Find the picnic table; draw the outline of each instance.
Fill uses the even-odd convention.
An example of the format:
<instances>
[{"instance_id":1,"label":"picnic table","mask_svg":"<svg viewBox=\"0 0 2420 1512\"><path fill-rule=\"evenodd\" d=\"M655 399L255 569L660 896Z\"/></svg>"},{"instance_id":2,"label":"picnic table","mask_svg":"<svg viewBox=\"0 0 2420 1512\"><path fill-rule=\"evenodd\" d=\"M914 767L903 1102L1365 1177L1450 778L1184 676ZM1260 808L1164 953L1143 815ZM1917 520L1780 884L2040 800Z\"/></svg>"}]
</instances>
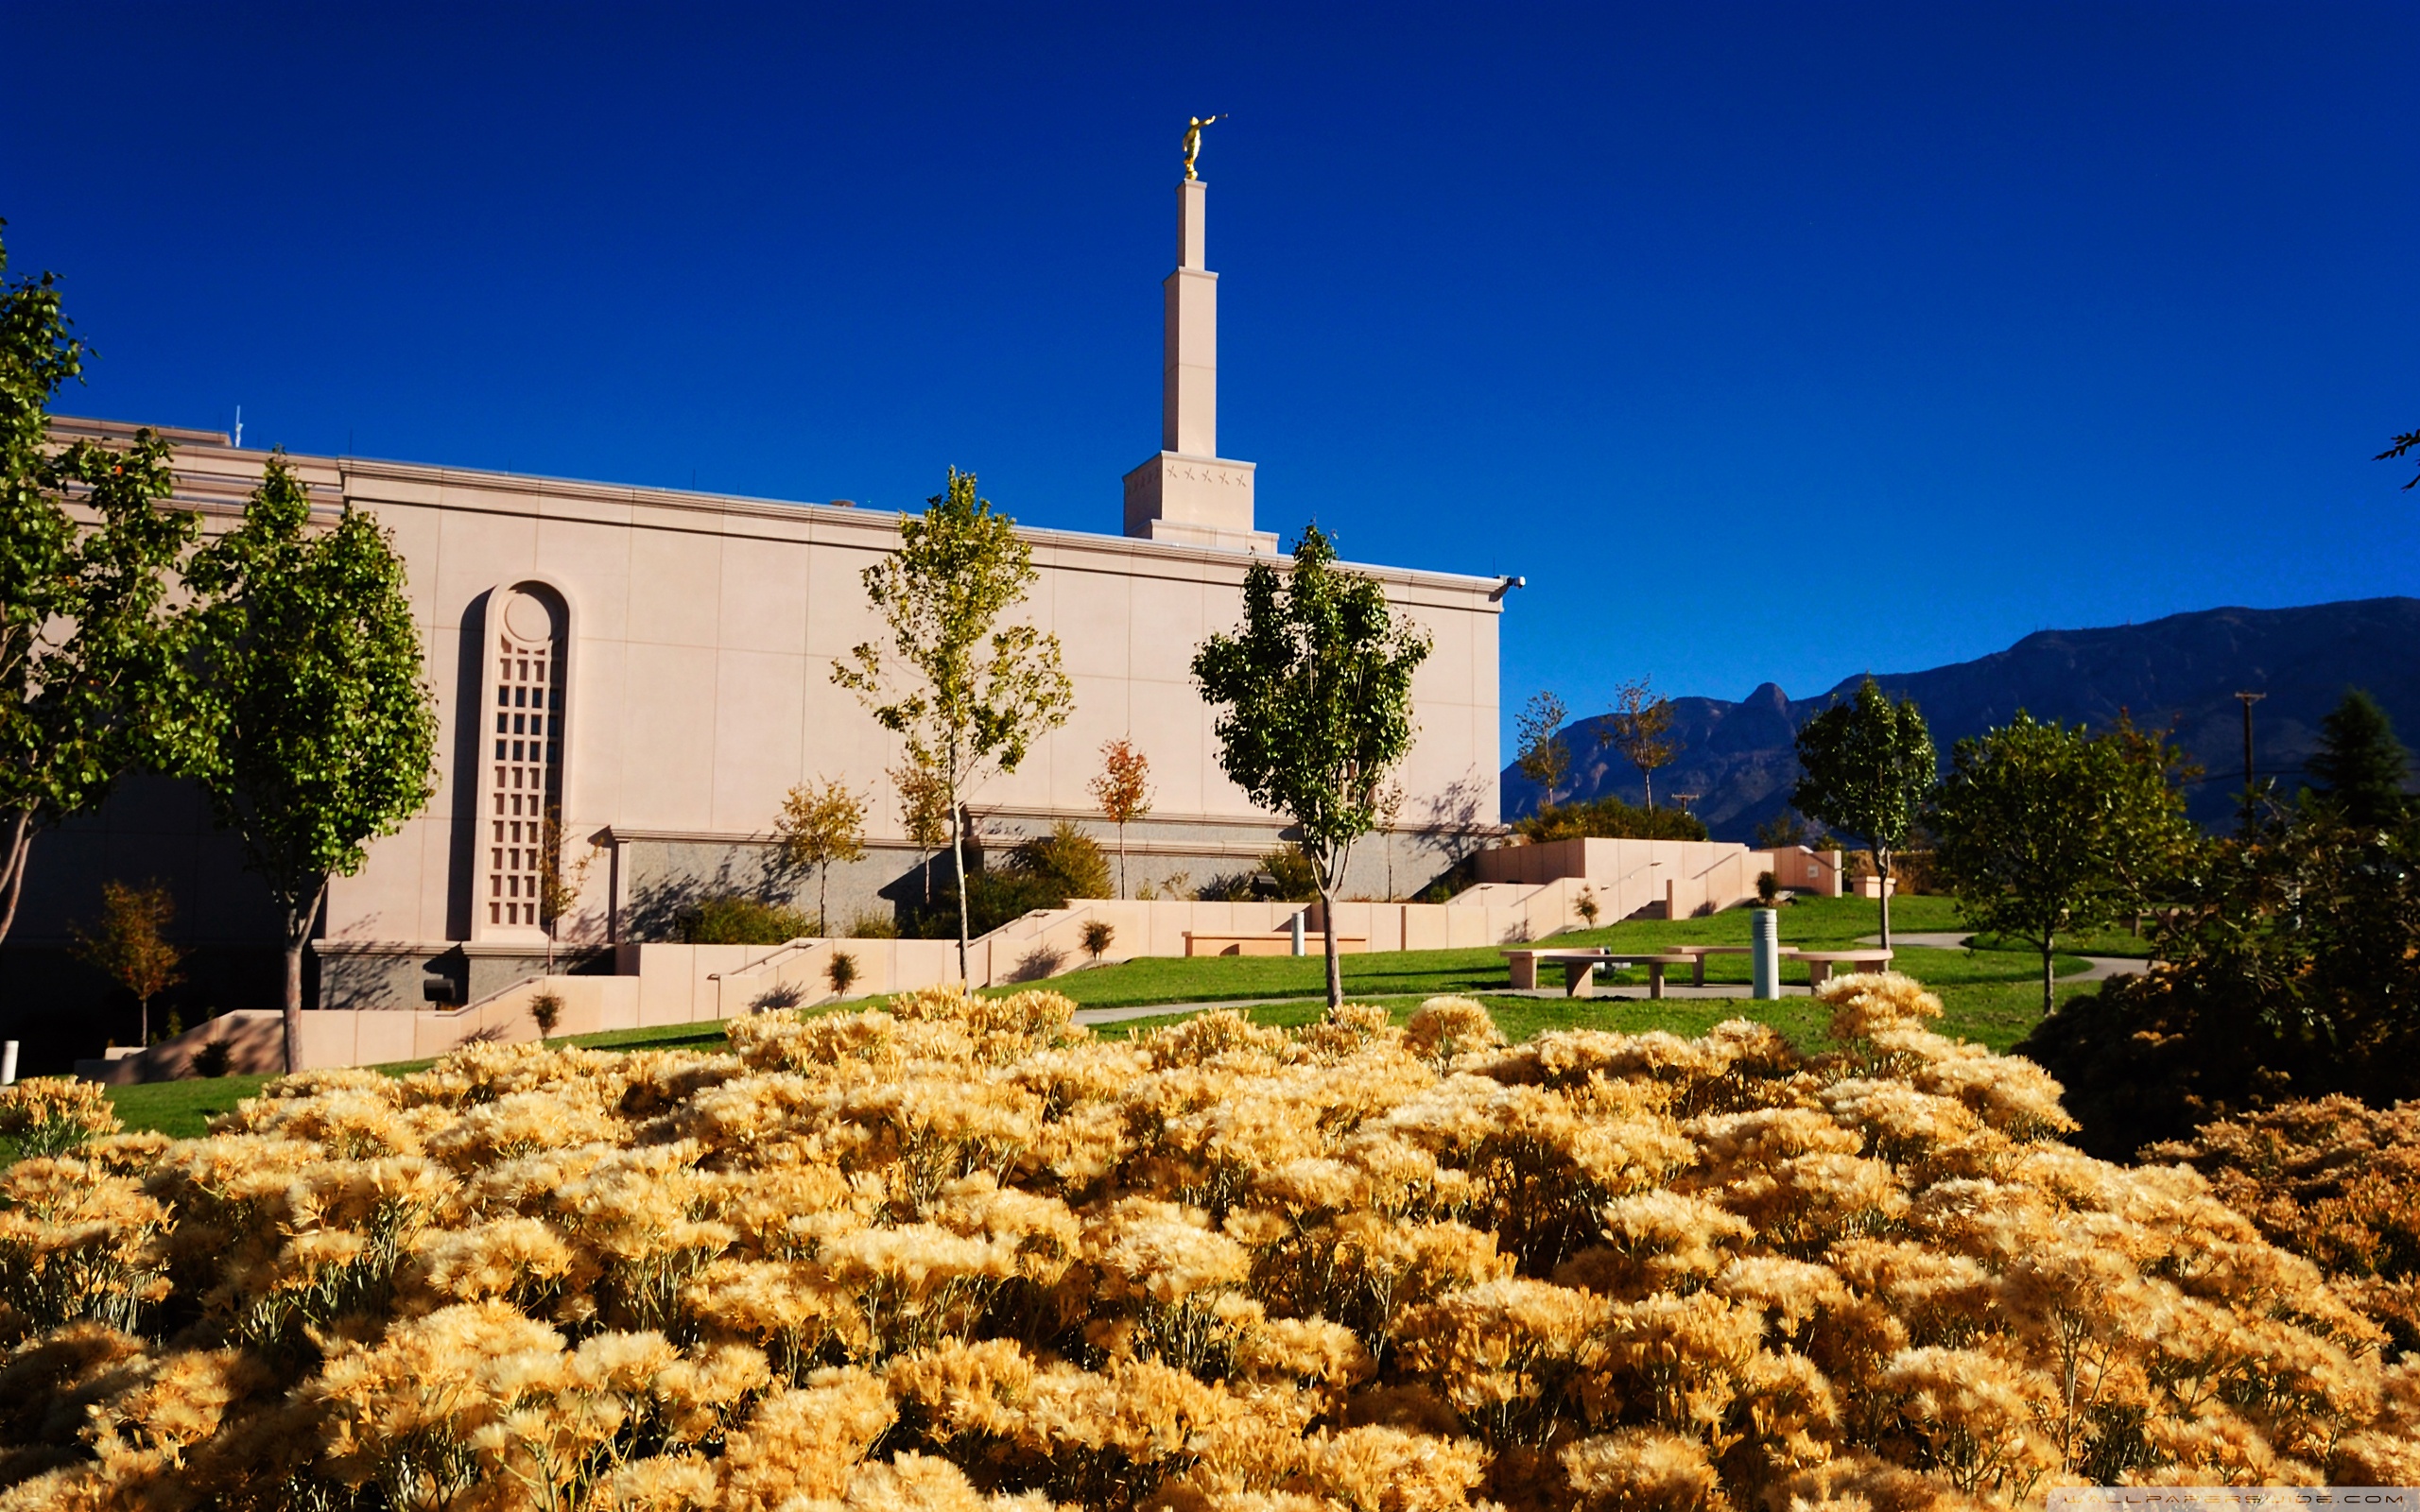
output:
<instances>
[{"instance_id":1,"label":"picnic table","mask_svg":"<svg viewBox=\"0 0 2420 1512\"><path fill-rule=\"evenodd\" d=\"M1554 949L1508 949L1500 952L1509 958L1512 988L1535 989L1539 962L1560 963L1564 969L1566 995L1576 997L1594 996L1595 974L1599 969L1621 970L1643 964L1649 969L1649 997L1659 1000L1665 996L1665 971L1668 966L1691 964L1689 956L1666 954L1616 955L1602 947Z\"/></svg>"},{"instance_id":2,"label":"picnic table","mask_svg":"<svg viewBox=\"0 0 2420 1512\"><path fill-rule=\"evenodd\" d=\"M1862 968L1884 965L1892 960L1894 953L1890 949L1864 948L1831 951L1798 950L1788 954L1807 964L1810 989L1822 986L1829 977L1835 968L1841 966Z\"/></svg>"},{"instance_id":3,"label":"picnic table","mask_svg":"<svg viewBox=\"0 0 2420 1512\"><path fill-rule=\"evenodd\" d=\"M1750 944L1683 944L1665 947L1672 954L1689 958L1692 969L1692 987L1705 987L1704 959L1709 954L1752 954L1755 947ZM1801 954L1794 949L1785 946L1778 952L1782 959L1792 959Z\"/></svg>"}]
</instances>

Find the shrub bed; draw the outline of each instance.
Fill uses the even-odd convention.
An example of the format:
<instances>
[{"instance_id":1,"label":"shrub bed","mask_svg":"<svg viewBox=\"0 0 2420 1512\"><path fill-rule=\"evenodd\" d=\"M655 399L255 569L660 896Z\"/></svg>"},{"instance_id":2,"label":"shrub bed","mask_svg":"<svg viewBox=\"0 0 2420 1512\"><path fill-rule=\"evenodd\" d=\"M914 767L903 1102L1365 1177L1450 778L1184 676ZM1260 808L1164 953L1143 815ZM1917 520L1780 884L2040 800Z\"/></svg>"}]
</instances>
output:
<instances>
[{"instance_id":1,"label":"shrub bed","mask_svg":"<svg viewBox=\"0 0 2420 1512\"><path fill-rule=\"evenodd\" d=\"M2386 1329L2405 1359L2420 1353L2420 1103L2405 1102L2391 1109L2372 1108L2346 1095L2273 1107L2254 1115L2206 1124L2191 1140L2153 1145L2143 1152L2148 1160L2185 1161L2208 1177L2218 1195L2252 1220L2271 1242L2313 1260L2355 1305Z\"/></svg>"},{"instance_id":2,"label":"shrub bed","mask_svg":"<svg viewBox=\"0 0 2420 1512\"><path fill-rule=\"evenodd\" d=\"M2047 1075L1924 1029L1938 1005L1904 977L1850 977L1827 988L1841 1052L1806 1058L1762 1026L1734 1021L1703 1039L1565 1031L1508 1048L1476 1004L1438 999L1399 1030L1367 1008L1289 1036L1215 1012L1125 1044L1092 1040L1056 994L908 996L886 1013L739 1021L731 1055L475 1045L414 1076L319 1073L277 1082L199 1141L110 1133L98 1101L52 1085L14 1093L0 1127L44 1154L0 1174L0 1505L562 1507L1092 1506L1409 1512L1491 1500L1510 1507L1902 1510L2036 1498L2060 1482L2420 1481L2420 1372L2380 1362L2381 1331L2182 1165L2127 1170L2076 1153Z\"/></svg>"}]
</instances>

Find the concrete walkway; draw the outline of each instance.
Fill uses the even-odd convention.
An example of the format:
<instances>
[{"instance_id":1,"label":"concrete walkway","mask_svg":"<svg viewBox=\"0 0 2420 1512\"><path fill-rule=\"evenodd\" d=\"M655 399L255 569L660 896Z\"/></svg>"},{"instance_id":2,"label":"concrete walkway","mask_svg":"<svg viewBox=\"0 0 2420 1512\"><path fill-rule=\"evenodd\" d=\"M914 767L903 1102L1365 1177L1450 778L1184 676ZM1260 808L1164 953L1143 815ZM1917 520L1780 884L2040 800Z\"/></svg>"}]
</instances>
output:
<instances>
[{"instance_id":1,"label":"concrete walkway","mask_svg":"<svg viewBox=\"0 0 2420 1512\"><path fill-rule=\"evenodd\" d=\"M2150 964L2143 958L2084 955L2088 968L2080 973L2062 973L2056 979L2063 983L2080 983L2103 981L2119 974L2141 974ZM1952 950L1968 950L1969 933L1914 932L1894 935L1894 945ZM1879 945L1878 935L1861 937L1860 944ZM2061 950L2058 954L2070 954L2075 953Z\"/></svg>"},{"instance_id":2,"label":"concrete walkway","mask_svg":"<svg viewBox=\"0 0 2420 1512\"><path fill-rule=\"evenodd\" d=\"M1259 1006L1307 1002L1324 1004L1324 991L1316 996L1298 994L1289 996L1202 1002L1187 1002L1110 1008L1080 1008L1072 1016L1077 1023L1095 1026L1148 1018L1179 1016L1224 1008L1242 1009Z\"/></svg>"}]
</instances>

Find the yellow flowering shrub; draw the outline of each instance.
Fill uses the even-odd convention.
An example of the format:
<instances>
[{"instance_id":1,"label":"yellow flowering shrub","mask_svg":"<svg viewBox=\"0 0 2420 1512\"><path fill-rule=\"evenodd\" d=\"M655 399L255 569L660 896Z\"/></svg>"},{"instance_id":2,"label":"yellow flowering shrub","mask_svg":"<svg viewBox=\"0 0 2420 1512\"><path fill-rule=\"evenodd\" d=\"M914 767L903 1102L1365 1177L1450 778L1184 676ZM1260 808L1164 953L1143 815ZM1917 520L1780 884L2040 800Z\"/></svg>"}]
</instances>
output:
<instances>
[{"instance_id":1,"label":"yellow flowering shrub","mask_svg":"<svg viewBox=\"0 0 2420 1512\"><path fill-rule=\"evenodd\" d=\"M106 1116L0 1174L0 1507L203 1508L1169 1508L1176 1512L1416 1512L1472 1505L1599 1512L1889 1512L2038 1503L2057 1484L2420 1481L2420 1366L2382 1359L2383 1331L2307 1260L2275 1247L2188 1166L2113 1167L2065 1145L2057 1087L2036 1068L1933 1035L1936 1001L1888 974L1828 984L1838 1051L1810 1057L1746 1021L1696 1039L1576 1030L1509 1046L1477 1004L1440 999L1400 1030L1366 1007L1291 1035L1214 1011L1127 1044L1094 1040L1056 994L914 993L879 1013L736 1021L724 1055L477 1044L401 1079L346 1071L284 1079L193 1142L108 1133ZM43 1088L0 1116L56 1122L74 1095Z\"/></svg>"}]
</instances>

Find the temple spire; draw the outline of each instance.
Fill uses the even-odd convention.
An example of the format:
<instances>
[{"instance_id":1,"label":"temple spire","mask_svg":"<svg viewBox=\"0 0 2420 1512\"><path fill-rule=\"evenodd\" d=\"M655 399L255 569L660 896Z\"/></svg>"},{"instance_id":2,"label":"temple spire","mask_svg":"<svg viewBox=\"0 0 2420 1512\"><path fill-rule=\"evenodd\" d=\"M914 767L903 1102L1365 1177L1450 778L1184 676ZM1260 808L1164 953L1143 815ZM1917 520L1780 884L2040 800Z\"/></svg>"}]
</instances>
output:
<instances>
[{"instance_id":1,"label":"temple spire","mask_svg":"<svg viewBox=\"0 0 2420 1512\"><path fill-rule=\"evenodd\" d=\"M1129 537L1273 553L1276 537L1253 527L1253 464L1221 458L1217 452L1217 274L1206 267L1206 181L1190 174L1201 124L1198 119L1187 134L1187 177L1178 183L1177 266L1164 282L1163 432L1160 453L1125 477L1125 532Z\"/></svg>"}]
</instances>

